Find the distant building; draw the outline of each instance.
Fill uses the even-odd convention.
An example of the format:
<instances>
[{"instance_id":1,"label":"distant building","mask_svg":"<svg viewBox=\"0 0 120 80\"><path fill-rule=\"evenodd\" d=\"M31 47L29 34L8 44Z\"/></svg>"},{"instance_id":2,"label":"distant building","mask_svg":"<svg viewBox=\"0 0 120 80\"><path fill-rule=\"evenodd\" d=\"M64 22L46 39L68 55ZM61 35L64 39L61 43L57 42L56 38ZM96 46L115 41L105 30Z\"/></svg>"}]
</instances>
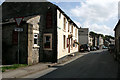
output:
<instances>
[{"instance_id":1,"label":"distant building","mask_svg":"<svg viewBox=\"0 0 120 80\"><path fill-rule=\"evenodd\" d=\"M89 35L89 46L93 46L93 37Z\"/></svg>"},{"instance_id":2,"label":"distant building","mask_svg":"<svg viewBox=\"0 0 120 80\"><path fill-rule=\"evenodd\" d=\"M87 28L79 28L78 31L78 41L80 45L83 44L89 44L89 29Z\"/></svg>"},{"instance_id":3,"label":"distant building","mask_svg":"<svg viewBox=\"0 0 120 80\"><path fill-rule=\"evenodd\" d=\"M95 35L93 38L93 45L94 47L98 45L98 39Z\"/></svg>"},{"instance_id":4,"label":"distant building","mask_svg":"<svg viewBox=\"0 0 120 80\"><path fill-rule=\"evenodd\" d=\"M104 42L104 41L101 35L99 36L98 37L97 46L99 46L99 49L102 49Z\"/></svg>"},{"instance_id":5,"label":"distant building","mask_svg":"<svg viewBox=\"0 0 120 80\"><path fill-rule=\"evenodd\" d=\"M110 39L110 44L115 44L115 40L114 39Z\"/></svg>"},{"instance_id":6,"label":"distant building","mask_svg":"<svg viewBox=\"0 0 120 80\"><path fill-rule=\"evenodd\" d=\"M24 17L23 22L22 22L20 27L23 28L23 32L20 33L20 53L19 60L20 58L20 63L23 63L32 64L40 62L57 62L62 58L68 55L78 51L78 47L76 43L77 41L78 43L78 27L62 10L57 6L49 2L31 2L33 3L26 2L22 3L18 2L4 2L2 5L2 10L3 18L2 16L3 26L3 36L2 40L4 45L4 48L6 51L3 56L3 60L6 62L15 63L17 63L13 61L15 61L17 57L17 45L15 45L12 43L18 39L16 39L17 34L18 33L14 32L14 28L16 27L14 19L16 17ZM7 59L9 60L5 61L7 57ZM13 19L12 21L11 23L11 19ZM40 16L40 20L39 18ZM7 47L7 51L6 49Z\"/></svg>"},{"instance_id":7,"label":"distant building","mask_svg":"<svg viewBox=\"0 0 120 80\"><path fill-rule=\"evenodd\" d=\"M105 40L104 41L104 46L108 47L110 43L109 41Z\"/></svg>"}]
</instances>

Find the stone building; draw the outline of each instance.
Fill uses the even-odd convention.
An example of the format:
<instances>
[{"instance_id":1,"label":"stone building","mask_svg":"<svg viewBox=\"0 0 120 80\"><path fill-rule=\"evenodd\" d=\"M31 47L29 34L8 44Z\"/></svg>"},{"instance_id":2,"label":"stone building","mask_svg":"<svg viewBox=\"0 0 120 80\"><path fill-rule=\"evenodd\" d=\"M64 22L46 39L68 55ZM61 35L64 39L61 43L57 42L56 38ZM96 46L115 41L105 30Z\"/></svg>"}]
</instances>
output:
<instances>
[{"instance_id":1,"label":"stone building","mask_svg":"<svg viewBox=\"0 0 120 80\"><path fill-rule=\"evenodd\" d=\"M17 46L14 46L12 43L12 34L18 34L15 32L12 33L12 32L15 26L15 24L14 22L10 23L11 19L13 19L16 17L24 17L23 22L22 22L20 27L24 28L23 29L23 32L20 32L20 44L21 48L20 51L21 55L20 59L21 63L34 64L42 61L43 62L58 62L58 60L65 56L69 55L70 53L77 52L78 49L76 44L74 43L78 41L77 39L78 29L78 28L76 24L57 6L49 2L26 2L22 3L18 2L4 2L2 5L2 22L3 32L2 34L4 35L2 39L4 46L6 47L6 45L10 51L6 51L6 48L5 48L4 48L6 52L3 52L3 60L9 57L10 54L13 54L13 56L11 55L8 61L13 58L13 62L11 61L13 64L16 57L17 52L14 50L17 50ZM38 39L37 41L38 43L34 45L33 44L35 40ZM32 33L36 32L35 33L35 34ZM10 44L11 46L8 45Z\"/></svg>"},{"instance_id":2,"label":"stone building","mask_svg":"<svg viewBox=\"0 0 120 80\"><path fill-rule=\"evenodd\" d=\"M117 52L115 52L118 60L120 61L120 19L114 29L115 33L115 51Z\"/></svg>"},{"instance_id":3,"label":"stone building","mask_svg":"<svg viewBox=\"0 0 120 80\"><path fill-rule=\"evenodd\" d=\"M23 63L33 64L38 63L39 59L39 50L38 39L39 31L39 27L38 23L40 19L40 18L39 14L38 16L34 16L24 17L24 19L21 24L20 27L20 28L24 30L20 32L15 31L16 28L18 28L14 19L12 18L7 21L9 22L3 22L2 25L2 43L3 47L2 47L3 52L2 56L3 60L3 64L7 64L18 63L25 64ZM18 51L18 44L19 46L19 54ZM19 37L18 39L18 35L19 33ZM19 39L19 43L18 41Z\"/></svg>"},{"instance_id":4,"label":"stone building","mask_svg":"<svg viewBox=\"0 0 120 80\"><path fill-rule=\"evenodd\" d=\"M78 47L76 43L77 41L78 43L78 26L64 13L59 7L57 10L57 41L58 39L57 43L57 47L58 45L57 50L58 51L57 58L58 60L65 56L78 51Z\"/></svg>"}]
</instances>

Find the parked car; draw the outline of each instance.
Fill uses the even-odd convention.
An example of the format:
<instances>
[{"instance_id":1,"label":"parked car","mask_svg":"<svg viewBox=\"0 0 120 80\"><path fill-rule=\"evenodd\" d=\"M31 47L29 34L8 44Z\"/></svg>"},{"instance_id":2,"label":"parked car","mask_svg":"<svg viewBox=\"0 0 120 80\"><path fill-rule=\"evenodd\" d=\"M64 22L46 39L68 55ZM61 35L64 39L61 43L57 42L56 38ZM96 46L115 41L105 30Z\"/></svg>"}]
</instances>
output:
<instances>
[{"instance_id":1,"label":"parked car","mask_svg":"<svg viewBox=\"0 0 120 80\"><path fill-rule=\"evenodd\" d=\"M103 45L102 49L108 49L108 47L104 46Z\"/></svg>"},{"instance_id":2,"label":"parked car","mask_svg":"<svg viewBox=\"0 0 120 80\"><path fill-rule=\"evenodd\" d=\"M97 50L96 47L94 47L94 51Z\"/></svg>"},{"instance_id":3,"label":"parked car","mask_svg":"<svg viewBox=\"0 0 120 80\"><path fill-rule=\"evenodd\" d=\"M99 46L95 46L97 50L99 50Z\"/></svg>"},{"instance_id":4,"label":"parked car","mask_svg":"<svg viewBox=\"0 0 120 80\"><path fill-rule=\"evenodd\" d=\"M90 51L94 51L94 47L92 45L90 48Z\"/></svg>"},{"instance_id":5,"label":"parked car","mask_svg":"<svg viewBox=\"0 0 120 80\"><path fill-rule=\"evenodd\" d=\"M90 46L89 48L88 44L83 44L80 46L80 50L81 52L84 51L90 51Z\"/></svg>"},{"instance_id":6,"label":"parked car","mask_svg":"<svg viewBox=\"0 0 120 80\"><path fill-rule=\"evenodd\" d=\"M90 49L90 51L94 51L97 50L96 47L91 46Z\"/></svg>"}]
</instances>

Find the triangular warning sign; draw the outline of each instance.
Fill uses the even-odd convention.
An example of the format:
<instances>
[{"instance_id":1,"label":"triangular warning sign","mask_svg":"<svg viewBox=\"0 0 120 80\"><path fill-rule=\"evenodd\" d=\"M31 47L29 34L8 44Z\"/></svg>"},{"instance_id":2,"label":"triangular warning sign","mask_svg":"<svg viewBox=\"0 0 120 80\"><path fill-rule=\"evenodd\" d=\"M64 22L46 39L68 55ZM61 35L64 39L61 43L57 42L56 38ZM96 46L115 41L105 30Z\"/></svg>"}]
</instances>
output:
<instances>
[{"instance_id":1,"label":"triangular warning sign","mask_svg":"<svg viewBox=\"0 0 120 80\"><path fill-rule=\"evenodd\" d=\"M16 18L15 19L15 20L18 26L19 26L23 19L23 17L18 17Z\"/></svg>"}]
</instances>

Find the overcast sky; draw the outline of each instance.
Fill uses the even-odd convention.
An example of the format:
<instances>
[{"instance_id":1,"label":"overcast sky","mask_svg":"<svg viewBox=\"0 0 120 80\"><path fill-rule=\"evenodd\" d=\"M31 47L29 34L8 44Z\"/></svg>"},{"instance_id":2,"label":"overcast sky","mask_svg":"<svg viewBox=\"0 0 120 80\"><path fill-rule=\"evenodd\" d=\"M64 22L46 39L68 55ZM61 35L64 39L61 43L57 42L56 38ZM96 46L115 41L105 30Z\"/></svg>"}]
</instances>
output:
<instances>
[{"instance_id":1,"label":"overcast sky","mask_svg":"<svg viewBox=\"0 0 120 80\"><path fill-rule=\"evenodd\" d=\"M80 27L80 26L84 28L89 28L90 31L95 31L93 32L101 33L105 35L110 35L114 36L114 32L113 30L118 21L118 1L120 0L48 0L55 4L59 6L75 23ZM5 0L0 0L0 4L1 3Z\"/></svg>"}]
</instances>

